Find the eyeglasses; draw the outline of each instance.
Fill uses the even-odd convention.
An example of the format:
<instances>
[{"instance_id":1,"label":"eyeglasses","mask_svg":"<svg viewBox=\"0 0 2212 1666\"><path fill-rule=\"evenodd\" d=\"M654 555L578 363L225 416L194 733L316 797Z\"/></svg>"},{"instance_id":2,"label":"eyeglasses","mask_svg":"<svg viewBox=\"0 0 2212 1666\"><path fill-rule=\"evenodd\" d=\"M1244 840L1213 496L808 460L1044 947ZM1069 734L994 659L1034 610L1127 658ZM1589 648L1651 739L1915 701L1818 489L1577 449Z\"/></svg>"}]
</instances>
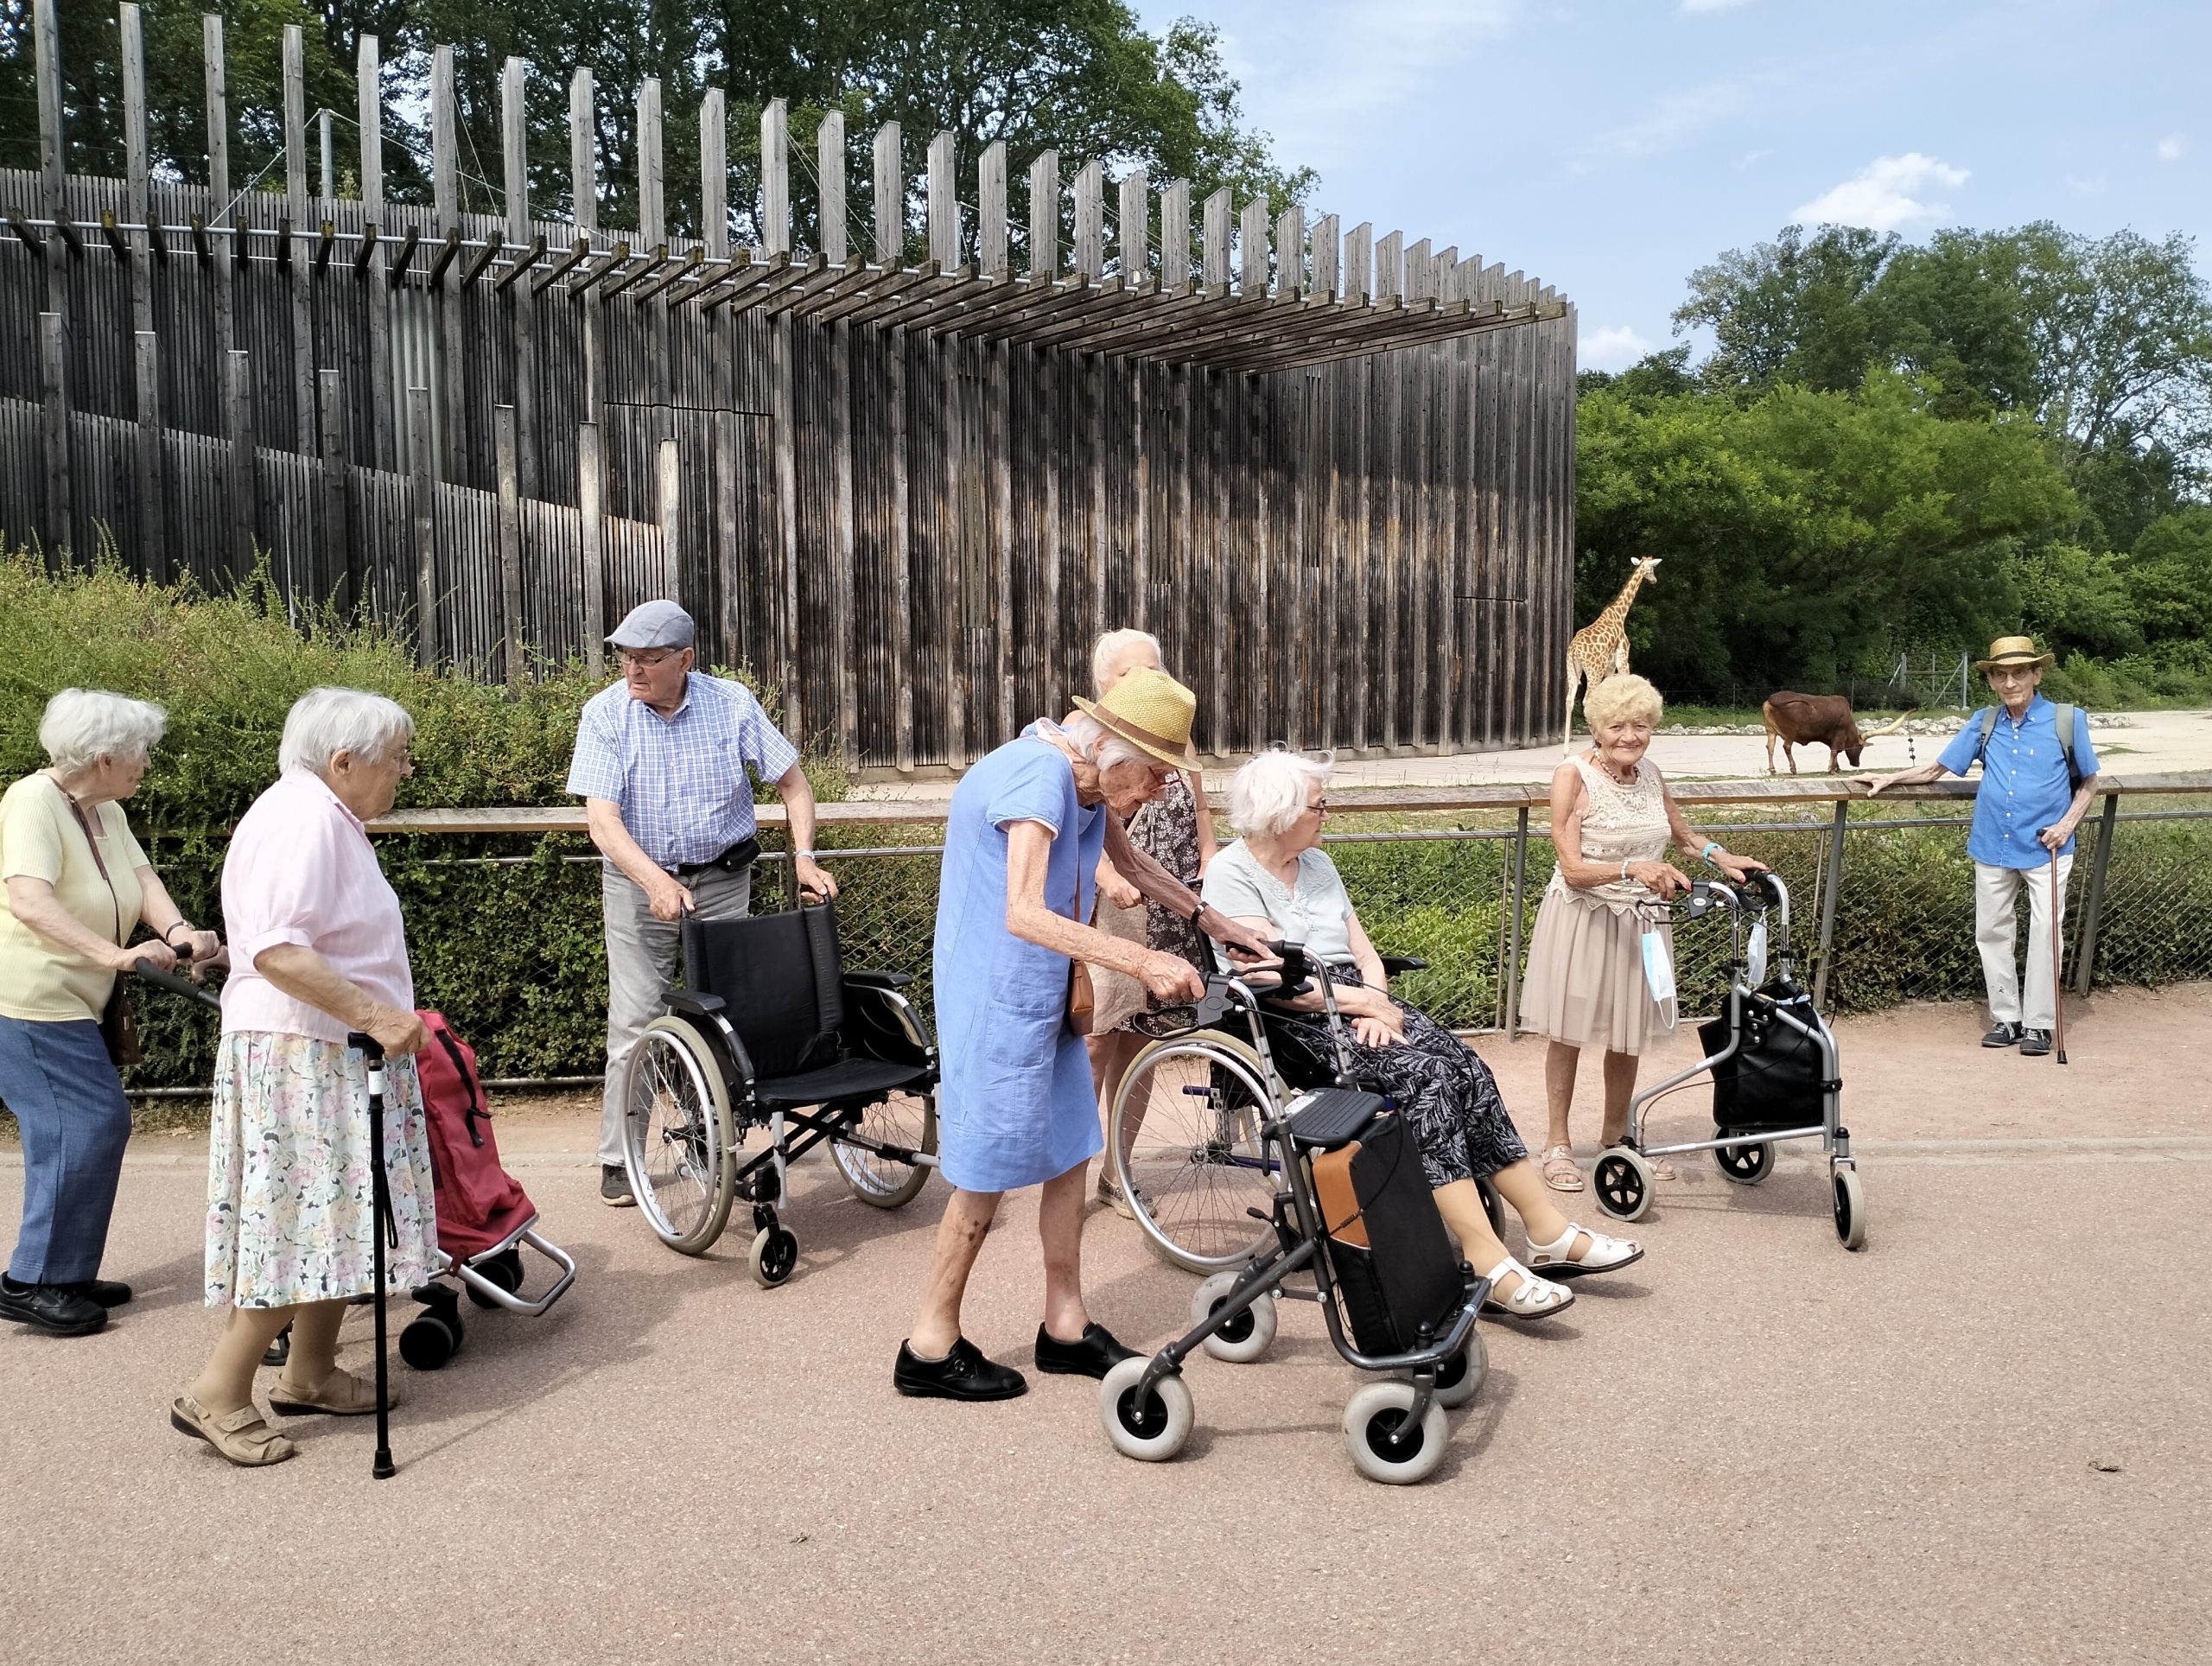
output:
<instances>
[{"instance_id":1,"label":"eyeglasses","mask_svg":"<svg viewBox=\"0 0 2212 1666\"><path fill-rule=\"evenodd\" d=\"M675 651L666 650L643 652L626 650L620 653L620 662L625 669L651 670L664 663L673 657Z\"/></svg>"},{"instance_id":2,"label":"eyeglasses","mask_svg":"<svg viewBox=\"0 0 2212 1666\"><path fill-rule=\"evenodd\" d=\"M1326 798L1310 802L1306 806L1307 811L1325 818L1328 812Z\"/></svg>"}]
</instances>

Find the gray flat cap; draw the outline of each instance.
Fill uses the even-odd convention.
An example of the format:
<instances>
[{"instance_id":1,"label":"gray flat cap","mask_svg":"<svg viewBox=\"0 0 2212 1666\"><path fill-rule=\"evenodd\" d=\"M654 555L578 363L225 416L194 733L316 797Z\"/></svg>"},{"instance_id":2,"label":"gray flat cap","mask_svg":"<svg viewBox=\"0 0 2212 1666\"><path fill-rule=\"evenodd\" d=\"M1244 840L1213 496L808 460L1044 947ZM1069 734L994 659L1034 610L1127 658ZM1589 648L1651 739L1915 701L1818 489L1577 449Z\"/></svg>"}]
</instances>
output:
<instances>
[{"instance_id":1,"label":"gray flat cap","mask_svg":"<svg viewBox=\"0 0 2212 1666\"><path fill-rule=\"evenodd\" d=\"M682 649L694 646L696 633L692 617L673 600L653 600L635 607L605 639L610 645L622 649L644 650L662 648Z\"/></svg>"}]
</instances>

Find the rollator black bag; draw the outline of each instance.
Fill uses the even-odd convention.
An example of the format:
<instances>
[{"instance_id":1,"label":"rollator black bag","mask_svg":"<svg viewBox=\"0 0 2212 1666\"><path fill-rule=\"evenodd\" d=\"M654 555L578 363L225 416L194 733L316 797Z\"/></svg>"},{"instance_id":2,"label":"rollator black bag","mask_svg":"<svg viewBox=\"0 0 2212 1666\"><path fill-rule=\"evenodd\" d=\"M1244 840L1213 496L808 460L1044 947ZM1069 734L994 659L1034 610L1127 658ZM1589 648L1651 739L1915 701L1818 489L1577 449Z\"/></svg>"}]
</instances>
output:
<instances>
[{"instance_id":1,"label":"rollator black bag","mask_svg":"<svg viewBox=\"0 0 2212 1666\"><path fill-rule=\"evenodd\" d=\"M1463 1297L1458 1261L1422 1168L1416 1142L1399 1116L1378 1116L1359 1141L1313 1160L1316 1189L1329 1236L1328 1251L1356 1345L1369 1355L1395 1354L1424 1345L1420 1332L1425 1325L1434 1338L1450 1324Z\"/></svg>"},{"instance_id":2,"label":"rollator black bag","mask_svg":"<svg viewBox=\"0 0 2212 1666\"><path fill-rule=\"evenodd\" d=\"M1731 992L1729 1012L1700 1026L1700 1037L1708 1059L1727 1047L1734 1012L1741 1009L1742 1044L1737 1053L1713 1066L1714 1122L1718 1129L1759 1132L1808 1127L1822 1122L1823 1060L1815 1040L1778 1021L1774 1010L1786 1011L1809 1027L1818 1028L1811 995L1792 986L1774 983L1760 992L1773 1002L1745 1001Z\"/></svg>"}]
</instances>

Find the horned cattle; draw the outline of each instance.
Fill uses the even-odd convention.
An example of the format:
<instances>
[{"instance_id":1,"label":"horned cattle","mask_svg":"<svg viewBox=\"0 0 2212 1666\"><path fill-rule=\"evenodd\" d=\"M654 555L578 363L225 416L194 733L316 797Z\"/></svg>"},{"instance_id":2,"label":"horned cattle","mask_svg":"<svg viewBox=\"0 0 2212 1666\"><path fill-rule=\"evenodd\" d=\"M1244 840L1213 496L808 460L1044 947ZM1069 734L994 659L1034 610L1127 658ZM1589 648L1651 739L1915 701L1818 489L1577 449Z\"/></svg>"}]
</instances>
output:
<instances>
[{"instance_id":1,"label":"horned cattle","mask_svg":"<svg viewBox=\"0 0 2212 1666\"><path fill-rule=\"evenodd\" d=\"M1859 766L1860 754L1870 740L1899 731L1906 720L1902 713L1891 724L1867 734L1860 731L1847 701L1841 696L1809 695L1787 690L1775 692L1763 704L1769 774L1775 774L1774 747L1779 739L1793 774L1797 773L1793 747L1798 744L1821 743L1830 750L1829 773L1840 773L1839 757L1846 757L1854 770Z\"/></svg>"}]
</instances>

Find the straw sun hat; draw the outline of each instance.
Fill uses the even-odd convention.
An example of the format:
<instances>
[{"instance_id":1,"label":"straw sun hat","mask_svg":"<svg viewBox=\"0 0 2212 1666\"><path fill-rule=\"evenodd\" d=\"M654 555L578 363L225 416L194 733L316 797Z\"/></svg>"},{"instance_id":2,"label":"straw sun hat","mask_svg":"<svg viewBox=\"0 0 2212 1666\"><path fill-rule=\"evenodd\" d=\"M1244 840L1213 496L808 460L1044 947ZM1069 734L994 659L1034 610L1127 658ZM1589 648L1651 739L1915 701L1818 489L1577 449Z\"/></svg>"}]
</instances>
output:
<instances>
[{"instance_id":1,"label":"straw sun hat","mask_svg":"<svg viewBox=\"0 0 2212 1666\"><path fill-rule=\"evenodd\" d=\"M1163 766L1182 769L1197 767L1197 758L1191 739L1196 698L1192 690L1166 673L1147 667L1129 670L1098 702L1077 696L1075 705L1109 731Z\"/></svg>"},{"instance_id":2,"label":"straw sun hat","mask_svg":"<svg viewBox=\"0 0 2212 1666\"><path fill-rule=\"evenodd\" d=\"M1988 658L1976 663L1976 668L1986 671L2000 667L2029 666L2050 666L2055 661L2055 656L2048 652L2038 652L2031 638L2027 636L2009 636L1997 639L1991 645Z\"/></svg>"}]
</instances>

